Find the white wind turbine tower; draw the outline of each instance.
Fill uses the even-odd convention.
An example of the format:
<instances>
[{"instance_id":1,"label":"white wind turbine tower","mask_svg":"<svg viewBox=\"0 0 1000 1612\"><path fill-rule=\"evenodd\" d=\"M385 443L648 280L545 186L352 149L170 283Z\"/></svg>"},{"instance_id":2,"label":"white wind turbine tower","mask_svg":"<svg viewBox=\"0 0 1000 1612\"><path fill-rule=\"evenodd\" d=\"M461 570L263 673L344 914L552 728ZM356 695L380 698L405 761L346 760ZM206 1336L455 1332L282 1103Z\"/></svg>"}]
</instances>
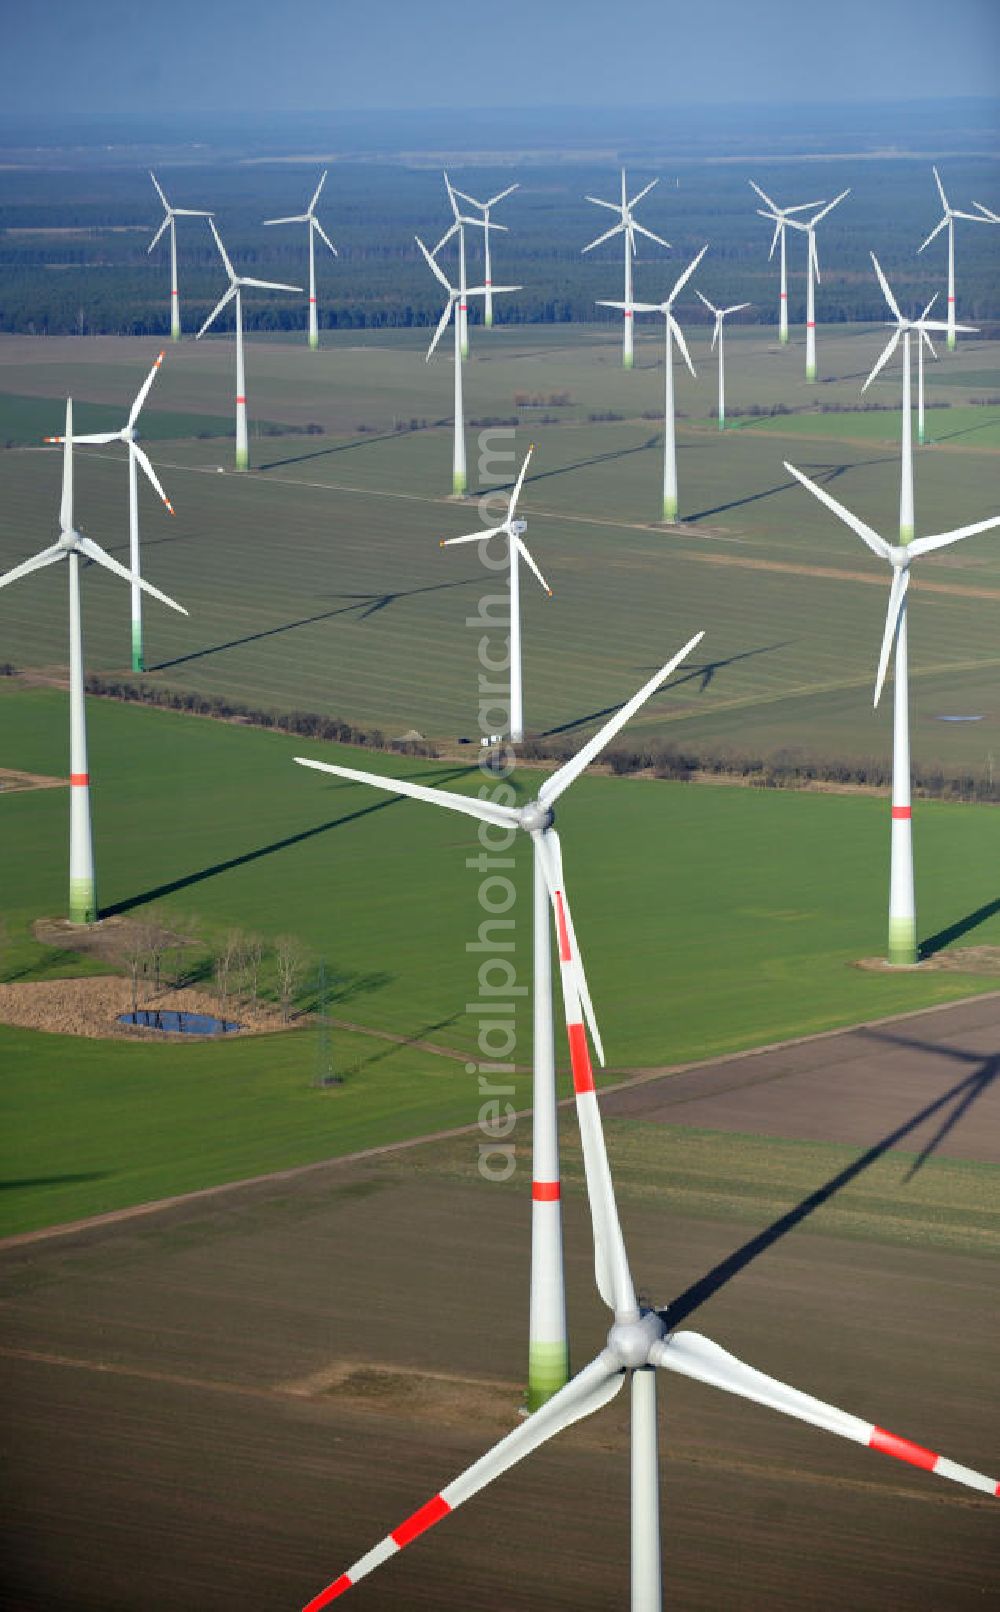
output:
<instances>
[{"instance_id":1,"label":"white wind turbine tower","mask_svg":"<svg viewBox=\"0 0 1000 1612\"><path fill-rule=\"evenodd\" d=\"M993 1497L1000 1495L997 1481L758 1371L699 1333L669 1330L669 1309L646 1308L638 1298L621 1229L589 1053L581 999L579 954L567 910L558 838L551 826L551 805L564 772L576 767L575 761L547 780L536 803L517 809L425 789L422 794L507 829L527 828L533 835L550 898L558 939L564 1012L594 1240L596 1284L614 1319L601 1352L533 1414L411 1515L310 1601L304 1612L319 1612L557 1433L608 1404L629 1378L631 1395L631 1612L662 1612L662 1595L656 1371L661 1368L712 1386ZM382 778L369 777L381 787L401 788Z\"/></svg>"},{"instance_id":2,"label":"white wind turbine tower","mask_svg":"<svg viewBox=\"0 0 1000 1612\"><path fill-rule=\"evenodd\" d=\"M922 345L925 341L933 354L929 331L940 331L949 329L944 322L928 320L926 316L936 298L936 293L918 319L910 320L902 315L875 254L870 253L884 297L896 322L894 331L862 387L862 394L886 365L901 342L903 356L902 379L901 470L899 537L900 544L907 544L914 535L914 487L912 445L911 361L910 342L911 333L918 335L918 350L922 358ZM923 417L922 375L921 370L920 403L921 425ZM958 326L964 332L974 327Z\"/></svg>"},{"instance_id":3,"label":"white wind turbine tower","mask_svg":"<svg viewBox=\"0 0 1000 1612\"><path fill-rule=\"evenodd\" d=\"M531 444L525 457L510 499L506 517L501 525L466 535L441 540L441 547L484 541L503 534L508 539L510 571L510 701L509 734L512 743L522 742L524 733L521 640L519 557L527 564L547 594L551 597L552 591L533 559L523 540L527 522L513 518L534 445Z\"/></svg>"},{"instance_id":4,"label":"white wind turbine tower","mask_svg":"<svg viewBox=\"0 0 1000 1612\"><path fill-rule=\"evenodd\" d=\"M424 361L429 361L450 319L454 325L454 435L453 458L453 494L460 497L464 495L467 484L466 455L465 450L461 342L461 320L459 305L470 295L484 295L485 286L467 288L464 282L464 256L462 264L462 279L458 288L452 286L431 253L420 238L416 237L418 245L431 270L447 292L448 298ZM498 294L522 289L518 286L493 287Z\"/></svg>"},{"instance_id":5,"label":"white wind turbine tower","mask_svg":"<svg viewBox=\"0 0 1000 1612\"><path fill-rule=\"evenodd\" d=\"M262 221L265 226L306 223L308 228L309 303L308 314L308 345L312 350L319 346L315 262L315 234L319 236L335 257L339 255L336 248L315 216L315 209L327 175L327 169L322 174L305 214Z\"/></svg>"},{"instance_id":6,"label":"white wind turbine tower","mask_svg":"<svg viewBox=\"0 0 1000 1612\"><path fill-rule=\"evenodd\" d=\"M714 325L711 346L713 351L718 343L718 426L720 430L725 430L724 348L724 333L723 324L724 318L750 306L750 302L717 309L701 292L696 290L696 294L714 316Z\"/></svg>"},{"instance_id":7,"label":"white wind turbine tower","mask_svg":"<svg viewBox=\"0 0 1000 1612\"><path fill-rule=\"evenodd\" d=\"M70 815L69 916L71 923L93 923L98 915L91 825L79 577L79 560L93 561L130 583L135 580L127 569L74 527L72 402L67 400L63 448L63 470L58 539L55 543L0 577L1 588L35 571L66 558L69 564L70 734ZM186 615L188 611L149 583L141 579L138 586L173 609Z\"/></svg>"},{"instance_id":8,"label":"white wind turbine tower","mask_svg":"<svg viewBox=\"0 0 1000 1612\"><path fill-rule=\"evenodd\" d=\"M484 202L449 185L449 189L452 195L480 209L483 213L484 239L484 282L486 289L484 305L484 325L488 328L492 327L493 319L490 236L490 230L500 228L506 231L507 227L494 224L490 216L492 208L519 188L519 183L514 183Z\"/></svg>"},{"instance_id":9,"label":"white wind turbine tower","mask_svg":"<svg viewBox=\"0 0 1000 1612\"><path fill-rule=\"evenodd\" d=\"M660 304L653 304L633 302L631 306L636 312L660 312L665 318L665 402L664 425L664 463L662 519L671 524L677 520L678 509L673 364L673 341L675 337L688 368L694 377L695 371L683 334L673 314L673 305L678 295L697 268L708 249L707 243L677 279L668 298ZM625 304L607 301L601 305L621 308Z\"/></svg>"},{"instance_id":10,"label":"white wind turbine tower","mask_svg":"<svg viewBox=\"0 0 1000 1612\"><path fill-rule=\"evenodd\" d=\"M527 832L533 844L534 905L533 1056L533 1141L532 1238L528 1404L533 1412L566 1383L569 1369L563 1265L557 1112L552 1016L550 921L554 921L566 990L568 969L577 1008L576 1019L586 1018L601 1064L604 1057L563 880L559 840L554 825L554 805L561 795L659 687L703 636L700 632L659 671L567 763L543 782L536 800L516 810L480 799L296 756L299 764L472 816L477 820ZM587 1050L581 1021L570 1035L574 1072L580 1044Z\"/></svg>"},{"instance_id":11,"label":"white wind turbine tower","mask_svg":"<svg viewBox=\"0 0 1000 1612\"><path fill-rule=\"evenodd\" d=\"M582 255L587 253L619 233L623 233L625 264L624 298L622 302L601 304L621 308L624 312L623 349L623 368L632 369L634 361L633 328L633 261L636 248L635 237L641 235L668 249L669 243L634 221L633 213L636 206L659 181L653 180L631 199L627 199L625 168L621 172L621 202L610 202L587 195L585 199L598 206L619 214L619 222L582 249Z\"/></svg>"},{"instance_id":12,"label":"white wind turbine tower","mask_svg":"<svg viewBox=\"0 0 1000 1612\"><path fill-rule=\"evenodd\" d=\"M931 167L939 194L943 210L943 216L919 248L918 253L922 252L946 226L948 231L947 346L950 351L956 348L956 326L955 322L956 308L955 281L954 226L955 218L978 223L997 220L982 216L988 211L981 208L979 213L970 213L953 209L948 202L936 165Z\"/></svg>"},{"instance_id":13,"label":"white wind turbine tower","mask_svg":"<svg viewBox=\"0 0 1000 1612\"><path fill-rule=\"evenodd\" d=\"M165 217L147 249L147 255L152 252L165 230L169 229L170 239L171 299L170 305L171 315L171 338L175 341L180 340L181 330L177 268L176 232L175 221L177 216L194 217L211 217L207 211L171 207L155 175L150 170L150 176L163 205Z\"/></svg>"},{"instance_id":14,"label":"white wind turbine tower","mask_svg":"<svg viewBox=\"0 0 1000 1612\"><path fill-rule=\"evenodd\" d=\"M850 186L806 222L787 218L787 226L807 233L807 260L806 381L815 381L817 373L816 355L815 286L821 281L815 238L815 226L850 193Z\"/></svg>"},{"instance_id":15,"label":"white wind turbine tower","mask_svg":"<svg viewBox=\"0 0 1000 1612\"><path fill-rule=\"evenodd\" d=\"M907 590L914 558L1000 525L1000 515L942 534L912 539L894 546L788 462L784 468L892 567L892 579L873 701L877 707L888 667L889 656L895 642L890 892L889 897L888 960L894 966L910 966L918 962L913 865L908 692Z\"/></svg>"},{"instance_id":16,"label":"white wind turbine tower","mask_svg":"<svg viewBox=\"0 0 1000 1612\"><path fill-rule=\"evenodd\" d=\"M230 282L229 288L217 304L198 332L196 339L200 339L231 300L235 300L236 357L236 448L235 461L237 470L244 471L249 468L249 459L243 345L242 288L265 289L276 289L301 292L301 287L281 283L269 282L245 276L238 276L227 254L212 218L210 226Z\"/></svg>"},{"instance_id":17,"label":"white wind turbine tower","mask_svg":"<svg viewBox=\"0 0 1000 1612\"><path fill-rule=\"evenodd\" d=\"M754 181L748 180L749 185L765 203L768 211L758 209L758 215L766 218L775 225L767 261L773 258L775 247L780 245L779 335L780 344L787 344L789 339L788 326L788 309L786 229L794 213L806 211L810 208L822 205L818 200L781 209Z\"/></svg>"},{"instance_id":18,"label":"white wind turbine tower","mask_svg":"<svg viewBox=\"0 0 1000 1612\"><path fill-rule=\"evenodd\" d=\"M103 445L120 441L128 447L131 596L131 643L132 671L144 671L144 656L143 652L138 495L138 470L140 466L171 516L175 513L144 451L139 445L136 421L165 355L161 351L134 400L125 426L119 431L75 436L75 442L90 445ZM47 443L62 443L63 437L44 438Z\"/></svg>"}]
</instances>

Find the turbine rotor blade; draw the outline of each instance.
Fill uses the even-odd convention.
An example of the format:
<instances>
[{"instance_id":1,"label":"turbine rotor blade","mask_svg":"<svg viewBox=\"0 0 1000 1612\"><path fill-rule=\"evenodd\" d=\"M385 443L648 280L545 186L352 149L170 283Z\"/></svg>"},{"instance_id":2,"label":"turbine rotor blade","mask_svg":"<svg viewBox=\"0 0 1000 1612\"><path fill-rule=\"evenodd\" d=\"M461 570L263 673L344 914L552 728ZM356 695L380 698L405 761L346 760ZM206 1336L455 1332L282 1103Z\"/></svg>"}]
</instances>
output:
<instances>
[{"instance_id":1,"label":"turbine rotor blade","mask_svg":"<svg viewBox=\"0 0 1000 1612\"><path fill-rule=\"evenodd\" d=\"M778 207L756 182L752 180L747 180L750 186L765 203L770 208L776 213L779 212Z\"/></svg>"},{"instance_id":2,"label":"turbine rotor blade","mask_svg":"<svg viewBox=\"0 0 1000 1612\"><path fill-rule=\"evenodd\" d=\"M238 286L233 284L228 289L197 333L196 339L200 339L228 303L238 295Z\"/></svg>"},{"instance_id":3,"label":"turbine rotor blade","mask_svg":"<svg viewBox=\"0 0 1000 1612\"><path fill-rule=\"evenodd\" d=\"M934 228L918 249L918 253L922 252L933 240L943 228L945 228L949 221L947 213Z\"/></svg>"},{"instance_id":4,"label":"turbine rotor blade","mask_svg":"<svg viewBox=\"0 0 1000 1612\"><path fill-rule=\"evenodd\" d=\"M584 1014L601 1067L605 1065L605 1054L587 981L581 952L575 932L567 890L563 881L561 885L565 922L574 962L577 986ZM557 869L559 879L564 881L561 845L557 831L552 827L548 832L548 843L554 855L553 865Z\"/></svg>"},{"instance_id":5,"label":"turbine rotor blade","mask_svg":"<svg viewBox=\"0 0 1000 1612\"><path fill-rule=\"evenodd\" d=\"M327 177L328 170L324 170L307 209L307 215L313 212L323 188Z\"/></svg>"},{"instance_id":6,"label":"turbine rotor blade","mask_svg":"<svg viewBox=\"0 0 1000 1612\"><path fill-rule=\"evenodd\" d=\"M485 204L476 202L476 205L483 206L491 208L521 187L518 181L490 198Z\"/></svg>"},{"instance_id":7,"label":"turbine rotor blade","mask_svg":"<svg viewBox=\"0 0 1000 1612\"><path fill-rule=\"evenodd\" d=\"M108 555L103 548L90 538L78 536L75 547L89 559L130 583L136 582L142 590L174 610L186 616L190 613L174 600L141 577L133 574L130 570Z\"/></svg>"},{"instance_id":8,"label":"turbine rotor blade","mask_svg":"<svg viewBox=\"0 0 1000 1612\"><path fill-rule=\"evenodd\" d=\"M680 291L694 273L709 248L707 242L696 256L677 279L667 301L669 305L676 299Z\"/></svg>"},{"instance_id":9,"label":"turbine rotor blade","mask_svg":"<svg viewBox=\"0 0 1000 1612\"><path fill-rule=\"evenodd\" d=\"M540 788L538 798L543 805L552 805L616 734L622 728L700 641L705 633L700 630L625 703L573 757L553 774L547 777Z\"/></svg>"},{"instance_id":10,"label":"turbine rotor blade","mask_svg":"<svg viewBox=\"0 0 1000 1612\"><path fill-rule=\"evenodd\" d=\"M834 513L848 526L882 559L889 559L892 546L869 526L786 460L783 466L796 480Z\"/></svg>"},{"instance_id":11,"label":"turbine rotor blade","mask_svg":"<svg viewBox=\"0 0 1000 1612\"><path fill-rule=\"evenodd\" d=\"M450 295L455 295L454 289L443 273L440 267L419 236L415 236L417 243L424 257L435 276Z\"/></svg>"},{"instance_id":12,"label":"turbine rotor blade","mask_svg":"<svg viewBox=\"0 0 1000 1612\"><path fill-rule=\"evenodd\" d=\"M67 399L64 432L63 470L59 519L61 530L65 532L73 529L74 500L73 493L73 412L71 399Z\"/></svg>"},{"instance_id":13,"label":"turbine rotor blade","mask_svg":"<svg viewBox=\"0 0 1000 1612\"><path fill-rule=\"evenodd\" d=\"M870 252L873 265L886 301L893 315L897 321L902 322L903 318L891 289L874 252Z\"/></svg>"},{"instance_id":14,"label":"turbine rotor blade","mask_svg":"<svg viewBox=\"0 0 1000 1612\"><path fill-rule=\"evenodd\" d=\"M441 315L434 335L425 357L425 363L432 356L449 321L458 298L459 293L449 292L449 298Z\"/></svg>"},{"instance_id":15,"label":"turbine rotor blade","mask_svg":"<svg viewBox=\"0 0 1000 1612\"><path fill-rule=\"evenodd\" d=\"M768 255L768 262L773 259L774 252L779 241L783 227L783 222L779 219L775 221L775 227Z\"/></svg>"},{"instance_id":16,"label":"turbine rotor blade","mask_svg":"<svg viewBox=\"0 0 1000 1612\"><path fill-rule=\"evenodd\" d=\"M154 489L172 516L175 512L157 477L150 461L140 445L133 441L129 443L130 450L134 455Z\"/></svg>"},{"instance_id":17,"label":"turbine rotor blade","mask_svg":"<svg viewBox=\"0 0 1000 1612\"><path fill-rule=\"evenodd\" d=\"M553 590L549 586L537 565L523 541L519 536L515 536L513 540L515 547L535 576L546 593L551 597Z\"/></svg>"},{"instance_id":18,"label":"turbine rotor blade","mask_svg":"<svg viewBox=\"0 0 1000 1612\"><path fill-rule=\"evenodd\" d=\"M861 389L863 394L868 387L890 360L900 342L903 333L902 328L897 328L893 333L863 385Z\"/></svg>"},{"instance_id":19,"label":"turbine rotor blade","mask_svg":"<svg viewBox=\"0 0 1000 1612\"><path fill-rule=\"evenodd\" d=\"M912 539L906 548L911 555L919 556L981 532L1000 526L1000 515L942 534Z\"/></svg>"},{"instance_id":20,"label":"turbine rotor blade","mask_svg":"<svg viewBox=\"0 0 1000 1612\"><path fill-rule=\"evenodd\" d=\"M164 218L160 226L156 232L147 249L147 256L152 251L169 225L170 221L170 214L168 213Z\"/></svg>"},{"instance_id":21,"label":"turbine rotor blade","mask_svg":"<svg viewBox=\"0 0 1000 1612\"><path fill-rule=\"evenodd\" d=\"M133 427L165 357L165 351L161 351L154 363L146 379L135 398L126 423L126 430Z\"/></svg>"},{"instance_id":22,"label":"turbine rotor blade","mask_svg":"<svg viewBox=\"0 0 1000 1612\"><path fill-rule=\"evenodd\" d=\"M652 1345L649 1358L655 1364L756 1403L995 1497L1000 1493L996 1480L953 1462L756 1370L704 1336L681 1330Z\"/></svg>"},{"instance_id":23,"label":"turbine rotor blade","mask_svg":"<svg viewBox=\"0 0 1000 1612\"><path fill-rule=\"evenodd\" d=\"M873 706L878 706L888 667L889 658L896 635L903 604L909 583L909 570L894 567L876 679Z\"/></svg>"},{"instance_id":24,"label":"turbine rotor blade","mask_svg":"<svg viewBox=\"0 0 1000 1612\"><path fill-rule=\"evenodd\" d=\"M633 234L638 234L666 248L670 248L671 243L665 240L638 223L632 222L630 228Z\"/></svg>"},{"instance_id":25,"label":"turbine rotor blade","mask_svg":"<svg viewBox=\"0 0 1000 1612\"><path fill-rule=\"evenodd\" d=\"M629 210L634 209L639 202L657 185L659 179L655 179L650 182L631 199L627 204Z\"/></svg>"},{"instance_id":26,"label":"turbine rotor blade","mask_svg":"<svg viewBox=\"0 0 1000 1612\"><path fill-rule=\"evenodd\" d=\"M681 329L672 312L667 312L668 323L681 351L683 357L692 376L697 376ZM714 347L714 337L712 346Z\"/></svg>"},{"instance_id":27,"label":"turbine rotor blade","mask_svg":"<svg viewBox=\"0 0 1000 1612\"><path fill-rule=\"evenodd\" d=\"M231 281L235 282L238 278L221 239L213 218L210 215L209 220L211 230L227 273Z\"/></svg>"},{"instance_id":28,"label":"turbine rotor blade","mask_svg":"<svg viewBox=\"0 0 1000 1612\"><path fill-rule=\"evenodd\" d=\"M150 170L150 177L166 212L169 214L171 209L164 192L154 173Z\"/></svg>"},{"instance_id":29,"label":"turbine rotor blade","mask_svg":"<svg viewBox=\"0 0 1000 1612\"><path fill-rule=\"evenodd\" d=\"M291 292L302 292L304 287L282 283L271 282L249 277L239 276L238 285L242 287L248 287L256 289L268 289L283 290Z\"/></svg>"},{"instance_id":30,"label":"turbine rotor blade","mask_svg":"<svg viewBox=\"0 0 1000 1612\"><path fill-rule=\"evenodd\" d=\"M400 780L313 759L297 756L293 759L301 765L355 782L366 784L389 793L408 797L453 810L503 827L520 827L519 813L512 808L476 798L425 786L406 780Z\"/></svg>"},{"instance_id":31,"label":"turbine rotor blade","mask_svg":"<svg viewBox=\"0 0 1000 1612\"><path fill-rule=\"evenodd\" d=\"M529 463L534 449L533 442L528 449L518 475L509 501L506 521L508 525L514 517L517 501L520 495Z\"/></svg>"},{"instance_id":32,"label":"turbine rotor blade","mask_svg":"<svg viewBox=\"0 0 1000 1612\"><path fill-rule=\"evenodd\" d=\"M305 222L310 219L310 215L307 214L268 219L262 221L263 226L268 227L278 225L284 225Z\"/></svg>"},{"instance_id":33,"label":"turbine rotor blade","mask_svg":"<svg viewBox=\"0 0 1000 1612\"><path fill-rule=\"evenodd\" d=\"M817 223L831 212L850 192L850 186L831 201L821 208L819 212L814 215L810 221L810 227L814 227Z\"/></svg>"},{"instance_id":34,"label":"turbine rotor blade","mask_svg":"<svg viewBox=\"0 0 1000 1612\"><path fill-rule=\"evenodd\" d=\"M490 1450L421 1507L308 1603L303 1612L319 1612L478 1492L565 1428L604 1407L619 1391L625 1380L617 1357L608 1348Z\"/></svg>"},{"instance_id":35,"label":"turbine rotor blade","mask_svg":"<svg viewBox=\"0 0 1000 1612\"><path fill-rule=\"evenodd\" d=\"M939 194L942 206L946 214L950 211L948 201L936 166L932 165L932 171Z\"/></svg>"},{"instance_id":36,"label":"turbine rotor blade","mask_svg":"<svg viewBox=\"0 0 1000 1612\"><path fill-rule=\"evenodd\" d=\"M614 226L602 234L582 249L580 253L585 254L624 230L627 226L622 222Z\"/></svg>"},{"instance_id":37,"label":"turbine rotor blade","mask_svg":"<svg viewBox=\"0 0 1000 1612\"><path fill-rule=\"evenodd\" d=\"M317 219L311 218L311 226L316 232L334 256L339 256L338 250Z\"/></svg>"},{"instance_id":38,"label":"turbine rotor blade","mask_svg":"<svg viewBox=\"0 0 1000 1612\"><path fill-rule=\"evenodd\" d=\"M48 547L28 560L19 564L0 576L0 587L6 586L35 571L66 557L69 551L62 545L57 543Z\"/></svg>"},{"instance_id":39,"label":"turbine rotor blade","mask_svg":"<svg viewBox=\"0 0 1000 1612\"><path fill-rule=\"evenodd\" d=\"M439 540L439 547L449 546L474 542L485 541L497 535L504 534L509 536L508 528L505 524L489 529L483 529L472 534L468 534L446 539Z\"/></svg>"}]
</instances>

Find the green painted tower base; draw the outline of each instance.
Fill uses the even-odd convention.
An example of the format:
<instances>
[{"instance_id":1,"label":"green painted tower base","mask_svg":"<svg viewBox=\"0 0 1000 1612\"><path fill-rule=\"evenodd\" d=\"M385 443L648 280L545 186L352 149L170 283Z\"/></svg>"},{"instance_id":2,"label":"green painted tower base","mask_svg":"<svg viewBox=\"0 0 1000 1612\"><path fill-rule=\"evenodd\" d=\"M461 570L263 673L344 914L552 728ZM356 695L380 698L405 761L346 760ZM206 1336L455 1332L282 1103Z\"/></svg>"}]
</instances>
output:
<instances>
[{"instance_id":1,"label":"green painted tower base","mask_svg":"<svg viewBox=\"0 0 1000 1612\"><path fill-rule=\"evenodd\" d=\"M815 382L817 377L816 365L807 366L806 373L806 378L807 382Z\"/></svg>"},{"instance_id":2,"label":"green painted tower base","mask_svg":"<svg viewBox=\"0 0 1000 1612\"><path fill-rule=\"evenodd\" d=\"M725 417L720 417L718 421L718 431L724 431L726 428Z\"/></svg>"},{"instance_id":3,"label":"green painted tower base","mask_svg":"<svg viewBox=\"0 0 1000 1612\"><path fill-rule=\"evenodd\" d=\"M623 354L622 365L624 369L631 370L634 366L634 354L632 353Z\"/></svg>"},{"instance_id":4,"label":"green painted tower base","mask_svg":"<svg viewBox=\"0 0 1000 1612\"><path fill-rule=\"evenodd\" d=\"M319 343L318 333L310 333L308 339L308 345L310 349L318 349Z\"/></svg>"},{"instance_id":5,"label":"green painted tower base","mask_svg":"<svg viewBox=\"0 0 1000 1612\"><path fill-rule=\"evenodd\" d=\"M239 471L247 471L249 467L249 455L248 450L237 449L235 457L235 468Z\"/></svg>"},{"instance_id":6,"label":"green painted tower base","mask_svg":"<svg viewBox=\"0 0 1000 1612\"><path fill-rule=\"evenodd\" d=\"M670 524L675 524L678 516L678 505L676 499L664 498L662 516L663 521Z\"/></svg>"},{"instance_id":7,"label":"green painted tower base","mask_svg":"<svg viewBox=\"0 0 1000 1612\"><path fill-rule=\"evenodd\" d=\"M467 489L467 479L464 472L456 471L453 474L453 484L452 491L454 497L464 497Z\"/></svg>"},{"instance_id":8,"label":"green painted tower base","mask_svg":"<svg viewBox=\"0 0 1000 1612\"><path fill-rule=\"evenodd\" d=\"M906 967L915 965L919 960L916 933L915 918L892 918L889 924L888 963L892 966Z\"/></svg>"},{"instance_id":9,"label":"green painted tower base","mask_svg":"<svg viewBox=\"0 0 1000 1612\"><path fill-rule=\"evenodd\" d=\"M956 335L948 334L946 341L946 344L949 351L955 351L957 343Z\"/></svg>"},{"instance_id":10,"label":"green painted tower base","mask_svg":"<svg viewBox=\"0 0 1000 1612\"><path fill-rule=\"evenodd\" d=\"M526 1402L529 1413L533 1413L570 1380L568 1347L566 1343L545 1344L536 1342L531 1344L529 1350L529 1379Z\"/></svg>"},{"instance_id":11,"label":"green painted tower base","mask_svg":"<svg viewBox=\"0 0 1000 1612\"><path fill-rule=\"evenodd\" d=\"M141 629L137 624L133 624L132 637L132 672L141 672L145 671L143 652Z\"/></svg>"},{"instance_id":12,"label":"green painted tower base","mask_svg":"<svg viewBox=\"0 0 1000 1612\"><path fill-rule=\"evenodd\" d=\"M787 330L779 331L779 335L778 339L780 344L784 345L788 345L789 341L789 334Z\"/></svg>"},{"instance_id":13,"label":"green painted tower base","mask_svg":"<svg viewBox=\"0 0 1000 1612\"><path fill-rule=\"evenodd\" d=\"M92 880L70 880L69 901L69 921L74 924L90 924L96 922L98 916L95 887Z\"/></svg>"}]
</instances>

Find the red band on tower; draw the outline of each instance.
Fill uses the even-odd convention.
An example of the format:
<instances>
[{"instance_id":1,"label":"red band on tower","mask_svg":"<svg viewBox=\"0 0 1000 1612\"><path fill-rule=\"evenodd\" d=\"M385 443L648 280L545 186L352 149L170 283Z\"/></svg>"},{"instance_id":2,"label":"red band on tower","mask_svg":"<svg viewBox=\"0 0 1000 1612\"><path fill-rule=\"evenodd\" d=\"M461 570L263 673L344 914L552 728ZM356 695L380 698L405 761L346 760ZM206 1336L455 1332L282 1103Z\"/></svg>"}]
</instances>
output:
<instances>
[{"instance_id":1,"label":"red band on tower","mask_svg":"<svg viewBox=\"0 0 1000 1612\"><path fill-rule=\"evenodd\" d=\"M237 395L235 400L238 405L246 405L246 397Z\"/></svg>"},{"instance_id":2,"label":"red band on tower","mask_svg":"<svg viewBox=\"0 0 1000 1612\"><path fill-rule=\"evenodd\" d=\"M561 1195L561 1187L560 1182L546 1182L534 1181L532 1187L532 1196L534 1201L543 1202L559 1201Z\"/></svg>"},{"instance_id":3,"label":"red band on tower","mask_svg":"<svg viewBox=\"0 0 1000 1612\"><path fill-rule=\"evenodd\" d=\"M84 787L89 786L89 773L71 773L70 778L71 786L80 787Z\"/></svg>"},{"instance_id":4,"label":"red band on tower","mask_svg":"<svg viewBox=\"0 0 1000 1612\"><path fill-rule=\"evenodd\" d=\"M908 821L912 818L912 808L905 806L893 806L891 809L891 816L893 820Z\"/></svg>"}]
</instances>

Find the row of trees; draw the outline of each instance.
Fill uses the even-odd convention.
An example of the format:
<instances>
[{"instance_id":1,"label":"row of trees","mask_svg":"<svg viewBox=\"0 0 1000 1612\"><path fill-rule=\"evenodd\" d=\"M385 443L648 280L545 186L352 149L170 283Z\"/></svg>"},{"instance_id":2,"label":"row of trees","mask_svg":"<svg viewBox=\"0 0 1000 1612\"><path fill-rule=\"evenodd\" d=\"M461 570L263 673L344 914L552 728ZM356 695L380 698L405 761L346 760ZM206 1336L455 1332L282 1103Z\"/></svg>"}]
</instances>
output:
<instances>
[{"instance_id":1,"label":"row of trees","mask_svg":"<svg viewBox=\"0 0 1000 1612\"><path fill-rule=\"evenodd\" d=\"M129 982L132 1014L167 991L211 987L222 1020L241 1014L253 1022L279 1011L283 1023L290 1023L301 1004L317 964L298 937L286 934L271 941L234 926L219 937L206 938L200 921L192 916L163 913L152 907L136 919L127 920L109 932L108 955L122 968Z\"/></svg>"}]
</instances>

